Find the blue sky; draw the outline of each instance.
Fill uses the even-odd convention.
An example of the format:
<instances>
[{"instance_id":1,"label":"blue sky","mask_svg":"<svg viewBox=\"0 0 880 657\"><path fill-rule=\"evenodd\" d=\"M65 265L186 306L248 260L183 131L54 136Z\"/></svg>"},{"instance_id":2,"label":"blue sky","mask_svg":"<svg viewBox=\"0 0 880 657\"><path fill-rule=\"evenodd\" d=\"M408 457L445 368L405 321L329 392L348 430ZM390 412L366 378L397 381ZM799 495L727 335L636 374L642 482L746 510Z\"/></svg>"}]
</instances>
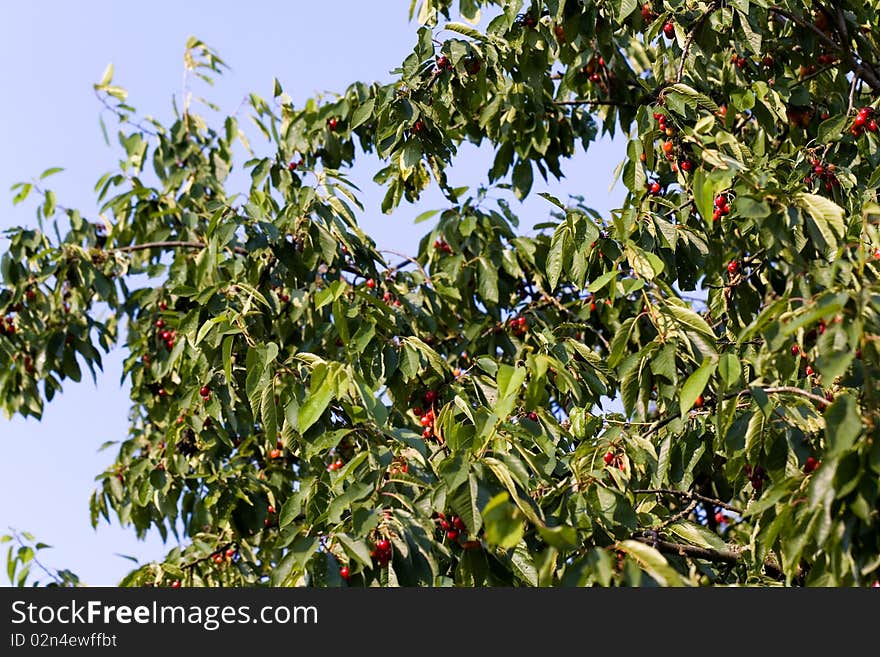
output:
<instances>
[{"instance_id":1,"label":"blue sky","mask_svg":"<svg viewBox=\"0 0 880 657\"><path fill-rule=\"evenodd\" d=\"M248 91L270 98L275 76L297 104L320 92L340 91L353 81L387 81L414 44L415 25L407 22L409 0L315 2L308 0L237 2L230 0L154 0L150 2L33 0L5 4L0 30L0 84L5 96L0 108L0 229L36 223L31 203L13 207L8 189L16 182L33 178L52 165L66 170L49 180L62 205L95 213L93 186L101 175L115 166L120 154L103 142L98 119L101 108L91 88L111 61L115 68L114 83L129 90L129 101L143 113L166 119L171 115L171 96L181 91L183 45L191 34L215 48L231 68L213 88L199 89L227 113L234 112ZM126 437L128 404L127 386L120 384L122 353L109 354L97 383L70 384L47 408L42 421L0 418L0 535L9 527L28 531L55 547L40 558L49 566L74 570L89 585L114 585L134 564L116 555L132 555L142 562L162 556L169 548L155 535L139 542L130 529L103 523L94 532L89 525L88 500L96 475L112 461L114 451L97 452L101 443ZM521 213L524 228L546 218L550 206L534 194L546 190L557 195L582 194L593 208L606 213L621 203L621 185L608 194L613 170L624 154L620 144L602 141L568 165L566 180L543 185L539 177ZM422 210L443 207L442 197L433 189L418 206L404 205L389 217L378 211L383 192L370 181L380 164L372 156L359 159L352 177L364 191L365 214L360 222L382 248L412 253L429 223L414 225L412 219ZM493 152L465 145L449 177L453 186L484 183Z\"/></svg>"}]
</instances>

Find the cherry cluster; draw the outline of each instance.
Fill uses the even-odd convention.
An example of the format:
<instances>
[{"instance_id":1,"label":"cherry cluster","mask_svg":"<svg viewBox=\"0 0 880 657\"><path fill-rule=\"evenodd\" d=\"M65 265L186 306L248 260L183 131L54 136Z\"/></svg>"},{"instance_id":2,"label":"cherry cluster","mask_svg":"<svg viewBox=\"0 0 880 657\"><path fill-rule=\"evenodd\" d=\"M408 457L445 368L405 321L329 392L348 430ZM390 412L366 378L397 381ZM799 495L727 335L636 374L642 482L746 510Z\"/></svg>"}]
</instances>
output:
<instances>
[{"instance_id":1,"label":"cherry cluster","mask_svg":"<svg viewBox=\"0 0 880 657\"><path fill-rule=\"evenodd\" d=\"M819 466L821 462L813 457L811 456L807 458L803 467L803 474L810 474L816 470Z\"/></svg>"},{"instance_id":2,"label":"cherry cluster","mask_svg":"<svg viewBox=\"0 0 880 657\"><path fill-rule=\"evenodd\" d=\"M758 465L753 468L750 464L746 464L744 469L745 469L746 476L749 480L753 488L757 491L762 489L765 482L768 478L767 472L762 466Z\"/></svg>"},{"instance_id":3,"label":"cherry cluster","mask_svg":"<svg viewBox=\"0 0 880 657\"><path fill-rule=\"evenodd\" d=\"M856 137L860 136L866 131L876 133L878 130L878 125L874 115L875 111L873 107L865 106L860 108L850 128L851 134Z\"/></svg>"},{"instance_id":4,"label":"cherry cluster","mask_svg":"<svg viewBox=\"0 0 880 657\"><path fill-rule=\"evenodd\" d=\"M344 461L338 458L332 462L327 466L327 470L333 472L331 471L336 471L340 469L344 466Z\"/></svg>"},{"instance_id":5,"label":"cherry cluster","mask_svg":"<svg viewBox=\"0 0 880 657\"><path fill-rule=\"evenodd\" d=\"M452 541L456 541L460 535L466 533L466 528L465 524L460 517L452 514L449 518L442 512L437 512L435 521L439 530L445 534L446 538Z\"/></svg>"},{"instance_id":6,"label":"cherry cluster","mask_svg":"<svg viewBox=\"0 0 880 657\"><path fill-rule=\"evenodd\" d=\"M600 56L595 56L591 58L583 69L583 72L589 76L588 78L591 83L601 83L603 75L607 78L607 68L605 59Z\"/></svg>"},{"instance_id":7,"label":"cherry cluster","mask_svg":"<svg viewBox=\"0 0 880 657\"><path fill-rule=\"evenodd\" d=\"M370 553L371 558L376 561L379 566L384 568L390 561L392 557L392 547L390 541L384 538L377 541L374 548Z\"/></svg>"},{"instance_id":8,"label":"cherry cluster","mask_svg":"<svg viewBox=\"0 0 880 657\"><path fill-rule=\"evenodd\" d=\"M607 451L603 457L603 460L606 466L613 467L617 467L621 471L625 471L625 465L624 460L622 455L616 454L611 451Z\"/></svg>"},{"instance_id":9,"label":"cherry cluster","mask_svg":"<svg viewBox=\"0 0 880 657\"><path fill-rule=\"evenodd\" d=\"M525 335L528 331L528 322L525 316L519 316L511 319L510 323L511 329L515 335L520 336Z\"/></svg>"},{"instance_id":10,"label":"cherry cluster","mask_svg":"<svg viewBox=\"0 0 880 657\"><path fill-rule=\"evenodd\" d=\"M160 318L154 322L155 328L159 330L158 336L162 340L169 351L173 349L175 343L176 331L167 328L164 319Z\"/></svg>"},{"instance_id":11,"label":"cherry cluster","mask_svg":"<svg viewBox=\"0 0 880 657\"><path fill-rule=\"evenodd\" d=\"M13 315L7 315L0 323L0 334L5 334L10 336L14 336L16 332L16 328Z\"/></svg>"},{"instance_id":12,"label":"cherry cluster","mask_svg":"<svg viewBox=\"0 0 880 657\"><path fill-rule=\"evenodd\" d=\"M724 216L729 215L731 210L728 197L726 194L720 194L715 197L713 204L714 208L712 220L717 222Z\"/></svg>"},{"instance_id":13,"label":"cherry cluster","mask_svg":"<svg viewBox=\"0 0 880 657\"><path fill-rule=\"evenodd\" d=\"M835 172L836 168L834 164L826 164L814 157L809 161L812 168L812 172L804 178L804 183L807 188L812 188L813 184L818 181L824 181L824 187L826 191L831 191L834 187L840 184Z\"/></svg>"},{"instance_id":14,"label":"cherry cluster","mask_svg":"<svg viewBox=\"0 0 880 657\"><path fill-rule=\"evenodd\" d=\"M435 240L434 245L435 250L439 251L445 254L452 254L453 252L451 247L443 238L439 238Z\"/></svg>"}]
</instances>

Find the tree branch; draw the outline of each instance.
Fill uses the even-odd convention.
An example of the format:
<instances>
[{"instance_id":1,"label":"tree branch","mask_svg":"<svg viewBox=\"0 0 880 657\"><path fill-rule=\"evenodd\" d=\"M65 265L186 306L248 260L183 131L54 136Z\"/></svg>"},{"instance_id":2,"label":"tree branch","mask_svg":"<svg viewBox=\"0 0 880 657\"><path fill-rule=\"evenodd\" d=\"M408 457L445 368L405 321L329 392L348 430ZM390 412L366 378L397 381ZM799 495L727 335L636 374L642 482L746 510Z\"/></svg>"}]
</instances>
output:
<instances>
[{"instance_id":1,"label":"tree branch","mask_svg":"<svg viewBox=\"0 0 880 657\"><path fill-rule=\"evenodd\" d=\"M712 5L696 22L688 33L685 42L683 46L682 53L676 75L675 83L680 83L682 79L687 58L696 33L704 23L718 7L717 0Z\"/></svg>"},{"instance_id":2,"label":"tree branch","mask_svg":"<svg viewBox=\"0 0 880 657\"><path fill-rule=\"evenodd\" d=\"M198 241L158 241L115 248L110 250L120 252L133 252L158 248L180 248L201 249L206 248L206 244ZM240 255L248 255L248 250L243 247L238 246L234 247L225 247Z\"/></svg>"},{"instance_id":3,"label":"tree branch","mask_svg":"<svg viewBox=\"0 0 880 657\"><path fill-rule=\"evenodd\" d=\"M831 402L823 397L793 386L776 386L774 387L756 387L756 389L761 390L767 394L791 394L803 397L810 400L823 407L829 406ZM658 421L650 428L646 432L642 437L647 437L655 433L681 415L680 411L674 411L673 413ZM724 401L744 396L749 396L753 393L751 389L747 389L736 392L727 394L719 399ZM708 404L717 404L718 399L713 402L708 400Z\"/></svg>"},{"instance_id":4,"label":"tree branch","mask_svg":"<svg viewBox=\"0 0 880 657\"><path fill-rule=\"evenodd\" d=\"M743 511L729 504L717 499L712 498L690 491L686 491L671 489L639 489L631 491L635 494L657 494L674 496L706 503L714 505L723 508L739 515L742 515Z\"/></svg>"},{"instance_id":5,"label":"tree branch","mask_svg":"<svg viewBox=\"0 0 880 657\"><path fill-rule=\"evenodd\" d=\"M831 49L844 55L849 68L867 82L875 92L880 93L880 80L871 67L859 63L850 48L843 44L837 42L811 22L805 20L800 16L777 5L773 5L769 10L791 21L802 28L812 31L822 43Z\"/></svg>"},{"instance_id":6,"label":"tree branch","mask_svg":"<svg viewBox=\"0 0 880 657\"><path fill-rule=\"evenodd\" d=\"M637 108L638 105L631 103L601 100L579 99L564 101L553 101L554 104L558 106L577 106L584 105L611 106L620 107Z\"/></svg>"},{"instance_id":7,"label":"tree branch","mask_svg":"<svg viewBox=\"0 0 880 657\"><path fill-rule=\"evenodd\" d=\"M732 565L738 565L743 563L742 553L736 549L719 550L663 540L656 540L652 537L636 536L634 540L650 545L663 553L718 563L724 563ZM774 561L767 560L763 564L763 568L767 575L778 580L785 580L785 575ZM801 579L802 573L798 573L797 579Z\"/></svg>"}]
</instances>

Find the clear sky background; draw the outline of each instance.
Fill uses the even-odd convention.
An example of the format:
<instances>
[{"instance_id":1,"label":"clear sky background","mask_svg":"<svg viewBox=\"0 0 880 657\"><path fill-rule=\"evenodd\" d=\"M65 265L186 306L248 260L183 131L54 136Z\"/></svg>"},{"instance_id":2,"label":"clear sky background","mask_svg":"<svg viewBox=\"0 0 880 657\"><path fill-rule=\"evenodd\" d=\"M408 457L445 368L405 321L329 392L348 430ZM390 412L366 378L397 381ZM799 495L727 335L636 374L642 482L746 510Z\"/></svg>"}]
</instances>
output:
<instances>
[{"instance_id":1,"label":"clear sky background","mask_svg":"<svg viewBox=\"0 0 880 657\"><path fill-rule=\"evenodd\" d=\"M362 1L267 0L153 0L147 3L105 0L32 0L4 3L0 32L0 85L4 98L0 106L0 231L16 225L35 225L33 203L12 207L10 187L56 165L66 170L48 180L62 206L76 207L95 216L94 183L119 160L118 146L106 147L97 121L102 108L91 89L110 61L115 65L115 83L129 90L129 102L143 113L167 120L171 115L171 94L180 94L183 48L191 34L215 48L231 68L211 89L198 88L226 113L234 112L249 91L271 99L274 76L298 104L318 93L342 90L353 81L386 81L415 45L415 25L408 22L409 0ZM128 386L120 383L122 355L118 350L107 356L96 387L90 379L66 385L64 393L48 404L42 421L0 418L0 535L10 528L28 531L55 547L40 557L50 567L73 569L87 585L113 585L134 566L123 554L142 562L161 557L169 548L156 533L138 542L132 529L101 523L94 532L89 525L88 500L96 475L112 462L114 450L96 451L104 441L124 439L127 430ZM604 214L622 203L622 185L609 192L613 169L624 155L620 142L601 141L564 167L568 178L545 186L538 176L530 199L520 207L523 231L547 217L550 206L534 194L546 190L562 198L569 194L582 194L590 205ZM404 204L389 217L379 211L383 191L370 181L380 164L374 157L360 157L351 178L361 187L366 211L360 222L382 248L414 253L420 236L432 226L411 221L421 210L444 207L442 196L433 188L417 206ZM450 175L451 186L484 184L492 158L491 149L464 146ZM105 116L112 142L113 116ZM8 247L0 238L0 253Z\"/></svg>"}]
</instances>

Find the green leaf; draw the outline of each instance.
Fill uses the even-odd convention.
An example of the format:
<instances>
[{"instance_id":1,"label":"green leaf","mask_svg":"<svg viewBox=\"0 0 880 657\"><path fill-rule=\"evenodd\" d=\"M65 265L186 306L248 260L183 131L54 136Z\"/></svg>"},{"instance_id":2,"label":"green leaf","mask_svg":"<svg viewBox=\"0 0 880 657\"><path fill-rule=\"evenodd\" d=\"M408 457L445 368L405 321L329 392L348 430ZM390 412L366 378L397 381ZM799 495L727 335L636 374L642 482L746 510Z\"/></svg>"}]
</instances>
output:
<instances>
[{"instance_id":1,"label":"green leaf","mask_svg":"<svg viewBox=\"0 0 880 657\"><path fill-rule=\"evenodd\" d=\"M478 483L476 478L472 472L469 474L467 482L463 485L459 486L455 493L449 500L452 509L463 521L467 529L470 534L477 535L482 525L482 517L479 510L478 503Z\"/></svg>"},{"instance_id":2,"label":"green leaf","mask_svg":"<svg viewBox=\"0 0 880 657\"><path fill-rule=\"evenodd\" d=\"M309 393L305 402L301 405L298 416L300 433L305 433L323 414L333 397L333 386L329 380L329 368L323 364L319 364L314 369L311 376Z\"/></svg>"},{"instance_id":3,"label":"green leaf","mask_svg":"<svg viewBox=\"0 0 880 657\"><path fill-rule=\"evenodd\" d=\"M817 232L830 250L837 247L838 241L845 236L844 210L831 200L823 196L806 193L800 193L795 196L796 203L808 212L808 216L812 221L807 226L813 228L814 236Z\"/></svg>"},{"instance_id":4,"label":"green leaf","mask_svg":"<svg viewBox=\"0 0 880 657\"><path fill-rule=\"evenodd\" d=\"M99 87L104 87L110 84L112 80L114 72L114 67L113 63L109 63L105 69L100 80L96 86Z\"/></svg>"},{"instance_id":5,"label":"green leaf","mask_svg":"<svg viewBox=\"0 0 880 657\"><path fill-rule=\"evenodd\" d=\"M514 548L520 541L524 534L524 524L516 507L511 503L508 493L502 492L491 499L483 509L482 514L486 538L489 543L507 549Z\"/></svg>"},{"instance_id":6,"label":"green leaf","mask_svg":"<svg viewBox=\"0 0 880 657\"><path fill-rule=\"evenodd\" d=\"M347 534L341 533L334 536L343 547L346 553L351 557L360 562L363 566L368 568L372 566L372 560L370 554L370 550L365 541L352 538Z\"/></svg>"},{"instance_id":7,"label":"green leaf","mask_svg":"<svg viewBox=\"0 0 880 657\"><path fill-rule=\"evenodd\" d=\"M822 122L818 128L818 138L820 142L826 144L835 141L839 139L850 118L844 113L840 113Z\"/></svg>"},{"instance_id":8,"label":"green leaf","mask_svg":"<svg viewBox=\"0 0 880 657\"><path fill-rule=\"evenodd\" d=\"M638 4L637 0L619 0L618 3L617 20L621 23L635 10Z\"/></svg>"},{"instance_id":9,"label":"green leaf","mask_svg":"<svg viewBox=\"0 0 880 657\"><path fill-rule=\"evenodd\" d=\"M533 183L533 173L531 161L527 160L519 160L514 167L513 174L513 188L515 196L519 200L524 199L528 194Z\"/></svg>"},{"instance_id":10,"label":"green leaf","mask_svg":"<svg viewBox=\"0 0 880 657\"><path fill-rule=\"evenodd\" d=\"M445 24L444 28L451 31L456 32L475 40L480 41L486 40L486 36L476 29L468 25L457 22L449 22Z\"/></svg>"},{"instance_id":11,"label":"green leaf","mask_svg":"<svg viewBox=\"0 0 880 657\"><path fill-rule=\"evenodd\" d=\"M824 414L826 439L829 447L828 456L838 455L851 448L863 430L863 426L855 399L851 395L844 394L838 396L835 400L826 410Z\"/></svg>"},{"instance_id":12,"label":"green leaf","mask_svg":"<svg viewBox=\"0 0 880 657\"><path fill-rule=\"evenodd\" d=\"M617 549L626 553L637 561L640 567L662 586L678 587L686 585L685 583L660 552L651 546L632 540L625 540L617 544Z\"/></svg>"},{"instance_id":13,"label":"green leaf","mask_svg":"<svg viewBox=\"0 0 880 657\"><path fill-rule=\"evenodd\" d=\"M689 543L702 547L721 551L727 549L727 546L720 536L714 532L701 525L688 521L680 520L671 524L667 529L672 533L681 538Z\"/></svg>"},{"instance_id":14,"label":"green leaf","mask_svg":"<svg viewBox=\"0 0 880 657\"><path fill-rule=\"evenodd\" d=\"M44 179L55 174L59 173L64 171L64 168L60 167L54 167L47 169L40 175L40 179Z\"/></svg>"},{"instance_id":15,"label":"green leaf","mask_svg":"<svg viewBox=\"0 0 880 657\"><path fill-rule=\"evenodd\" d=\"M618 272L613 269L606 272L595 279L589 284L587 288L589 292L597 292L606 286L607 284L616 279Z\"/></svg>"},{"instance_id":16,"label":"green leaf","mask_svg":"<svg viewBox=\"0 0 880 657\"><path fill-rule=\"evenodd\" d=\"M717 361L713 359L704 359L700 366L689 376L682 387L680 398L680 412L683 417L692 407L697 398L702 394L709 380L717 367Z\"/></svg>"},{"instance_id":17,"label":"green leaf","mask_svg":"<svg viewBox=\"0 0 880 657\"><path fill-rule=\"evenodd\" d=\"M705 320L695 312L689 308L672 304L673 303L666 303L660 306L660 311L674 318L676 322L686 328L694 331L710 339L714 342L715 336L714 332Z\"/></svg>"},{"instance_id":18,"label":"green leaf","mask_svg":"<svg viewBox=\"0 0 880 657\"><path fill-rule=\"evenodd\" d=\"M495 304L499 302L498 283L498 268L491 263L486 257L482 256L478 258L478 272L479 292L484 301Z\"/></svg>"},{"instance_id":19,"label":"green leaf","mask_svg":"<svg viewBox=\"0 0 880 657\"><path fill-rule=\"evenodd\" d=\"M573 526L562 525L554 527L548 527L540 524L537 528L541 537L547 544L562 550L568 550L578 546L578 540L577 531Z\"/></svg>"},{"instance_id":20,"label":"green leaf","mask_svg":"<svg viewBox=\"0 0 880 657\"><path fill-rule=\"evenodd\" d=\"M560 223L554 232L551 243L546 262L546 270L549 286L551 293L556 287L560 276L565 263L566 240L571 241L571 235L567 223Z\"/></svg>"},{"instance_id":21,"label":"green leaf","mask_svg":"<svg viewBox=\"0 0 880 657\"><path fill-rule=\"evenodd\" d=\"M271 382L263 388L261 406L261 415L263 427L265 434L269 440L275 440L279 428L275 398L274 385Z\"/></svg>"},{"instance_id":22,"label":"green leaf","mask_svg":"<svg viewBox=\"0 0 880 657\"><path fill-rule=\"evenodd\" d=\"M740 380L742 367L740 361L737 356L731 353L725 353L720 356L718 367L719 373L726 387L730 388L736 385Z\"/></svg>"}]
</instances>

